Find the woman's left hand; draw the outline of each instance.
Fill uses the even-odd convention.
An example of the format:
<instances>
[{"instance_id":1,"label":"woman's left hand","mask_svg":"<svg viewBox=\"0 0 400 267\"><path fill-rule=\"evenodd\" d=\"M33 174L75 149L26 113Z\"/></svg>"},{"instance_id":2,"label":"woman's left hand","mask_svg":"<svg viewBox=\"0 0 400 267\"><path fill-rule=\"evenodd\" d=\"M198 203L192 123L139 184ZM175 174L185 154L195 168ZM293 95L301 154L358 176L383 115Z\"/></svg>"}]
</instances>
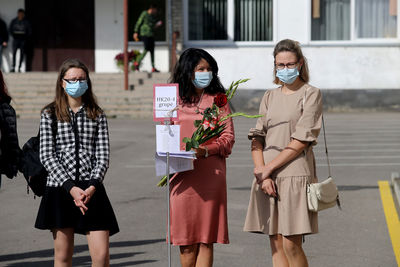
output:
<instances>
[{"instance_id":1,"label":"woman's left hand","mask_svg":"<svg viewBox=\"0 0 400 267\"><path fill-rule=\"evenodd\" d=\"M271 178L267 178L260 184L261 188L264 192L265 193L271 196L276 197L277 197L276 187L274 182Z\"/></svg>"},{"instance_id":2,"label":"woman's left hand","mask_svg":"<svg viewBox=\"0 0 400 267\"><path fill-rule=\"evenodd\" d=\"M84 204L87 204L90 200L94 194L96 190L96 188L92 185L85 190L86 196L84 200Z\"/></svg>"}]
</instances>

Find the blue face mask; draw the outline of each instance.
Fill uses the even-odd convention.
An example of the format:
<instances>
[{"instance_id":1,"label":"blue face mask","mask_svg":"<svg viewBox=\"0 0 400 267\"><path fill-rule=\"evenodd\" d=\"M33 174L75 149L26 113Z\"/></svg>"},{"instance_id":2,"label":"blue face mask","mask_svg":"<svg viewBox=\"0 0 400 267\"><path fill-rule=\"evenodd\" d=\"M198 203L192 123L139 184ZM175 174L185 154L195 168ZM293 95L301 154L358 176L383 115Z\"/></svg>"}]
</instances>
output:
<instances>
[{"instance_id":1,"label":"blue face mask","mask_svg":"<svg viewBox=\"0 0 400 267\"><path fill-rule=\"evenodd\" d=\"M88 86L87 81L78 81L75 83L70 83L66 81L65 80L66 85L65 90L69 96L76 98L81 96L85 93L88 88Z\"/></svg>"},{"instance_id":2,"label":"blue face mask","mask_svg":"<svg viewBox=\"0 0 400 267\"><path fill-rule=\"evenodd\" d=\"M299 75L299 71L298 71L297 67L292 69L287 68L281 69L283 70L278 70L276 71L276 75L279 79L281 81L286 84L292 84L296 79Z\"/></svg>"},{"instance_id":3,"label":"blue face mask","mask_svg":"<svg viewBox=\"0 0 400 267\"><path fill-rule=\"evenodd\" d=\"M207 87L211 83L213 75L212 76L212 72L195 72L195 77L193 81L194 86L199 89L203 89Z\"/></svg>"}]
</instances>

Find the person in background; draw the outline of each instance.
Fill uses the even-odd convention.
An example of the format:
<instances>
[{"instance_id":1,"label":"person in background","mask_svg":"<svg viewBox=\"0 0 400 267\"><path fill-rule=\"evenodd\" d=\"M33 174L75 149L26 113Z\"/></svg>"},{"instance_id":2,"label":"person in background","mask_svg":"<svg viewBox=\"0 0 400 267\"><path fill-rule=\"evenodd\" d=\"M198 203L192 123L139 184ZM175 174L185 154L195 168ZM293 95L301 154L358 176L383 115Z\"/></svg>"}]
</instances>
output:
<instances>
[{"instance_id":1,"label":"person in background","mask_svg":"<svg viewBox=\"0 0 400 267\"><path fill-rule=\"evenodd\" d=\"M16 59L16 55L18 48L20 51L20 61L18 67L18 72L21 72L22 63L24 59L27 39L30 37L32 32L30 23L25 17L25 13L24 9L18 9L17 17L12 20L9 27L9 31L13 38L12 49L13 56L12 61L12 65L11 72L15 72Z\"/></svg>"},{"instance_id":2,"label":"person in background","mask_svg":"<svg viewBox=\"0 0 400 267\"><path fill-rule=\"evenodd\" d=\"M157 11L157 6L153 4L148 9L142 12L140 16L135 25L134 30L133 38L136 42L142 40L144 44L144 50L134 63L135 70L139 71L140 66L141 62L148 52L150 52L152 68L152 72L160 72L155 68L154 59L155 61L154 50L155 46L154 33L154 29L162 25L162 21L157 21L156 17Z\"/></svg>"},{"instance_id":3,"label":"person in background","mask_svg":"<svg viewBox=\"0 0 400 267\"><path fill-rule=\"evenodd\" d=\"M7 47L8 43L8 39L9 39L7 27L6 23L0 18L0 72L2 69L2 59L3 49Z\"/></svg>"},{"instance_id":4,"label":"person in background","mask_svg":"<svg viewBox=\"0 0 400 267\"><path fill-rule=\"evenodd\" d=\"M102 109L98 106L93 91L88 69L82 62L76 59L68 59L61 65L55 89L55 98L53 102L43 108L40 123L40 160L48 172L46 189L41 201L35 225L39 229L52 231L54 242L54 266L72 266L72 261L75 233L86 235L93 267L109 266L109 236L119 232L118 224L113 209L106 193L103 181L108 168L110 151L108 126L106 116ZM55 137L53 136L52 123L53 119L57 119L57 132Z\"/></svg>"},{"instance_id":5,"label":"person in background","mask_svg":"<svg viewBox=\"0 0 400 267\"><path fill-rule=\"evenodd\" d=\"M10 104L11 98L8 92L1 70L0 71L0 122L1 134L0 149L1 153L0 158L0 175L4 174L10 179L16 176L18 172L19 166L21 162L22 151L19 146L17 130L16 116L16 112Z\"/></svg>"},{"instance_id":6,"label":"person in background","mask_svg":"<svg viewBox=\"0 0 400 267\"><path fill-rule=\"evenodd\" d=\"M299 42L286 39L279 42L274 49L274 81L279 87L275 89L266 91L260 103L260 114L265 115L258 120L255 128L250 129L248 137L251 141L251 147L255 178L252 186L244 231L262 233L269 235L273 267L308 267L308 262L302 247L302 240L305 235L318 233L318 213L308 211L306 184L317 182L317 177L315 171L315 160L313 152L313 147L316 143L322 123L322 96L319 89L308 84L309 80L309 72L306 59L303 55Z\"/></svg>"},{"instance_id":7,"label":"person in background","mask_svg":"<svg viewBox=\"0 0 400 267\"><path fill-rule=\"evenodd\" d=\"M182 267L190 267L194 266L209 267L213 264L213 243L229 244L227 217L226 159L231 153L235 140L233 122L231 118L226 121L226 128L219 136L211 139L195 150L197 158L194 162L194 169L177 174L171 180L170 200L171 206L171 244L180 246L180 258ZM194 122L202 119L204 110L212 106L215 96L219 93L225 93L225 89L220 82L218 75L218 65L214 58L205 50L189 48L181 56L172 75L171 82L179 84L179 90L180 102L178 111L179 115L180 134L182 138L191 136L195 129ZM229 104L221 109L221 117L230 113ZM185 143L181 142L181 149L185 151Z\"/></svg>"}]
</instances>

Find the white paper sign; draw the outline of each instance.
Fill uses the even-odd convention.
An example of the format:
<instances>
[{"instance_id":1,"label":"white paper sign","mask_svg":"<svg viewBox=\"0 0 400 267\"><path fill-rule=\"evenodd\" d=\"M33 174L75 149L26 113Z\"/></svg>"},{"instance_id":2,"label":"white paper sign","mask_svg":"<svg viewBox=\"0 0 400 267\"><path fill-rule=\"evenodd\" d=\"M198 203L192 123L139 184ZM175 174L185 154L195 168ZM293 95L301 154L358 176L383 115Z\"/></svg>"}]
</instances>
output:
<instances>
[{"instance_id":1,"label":"white paper sign","mask_svg":"<svg viewBox=\"0 0 400 267\"><path fill-rule=\"evenodd\" d=\"M189 159L196 159L195 153L196 152L192 150L190 151L182 151L169 153L171 157L175 157ZM166 152L157 152L157 155L160 156L164 157L166 156Z\"/></svg>"},{"instance_id":2,"label":"white paper sign","mask_svg":"<svg viewBox=\"0 0 400 267\"><path fill-rule=\"evenodd\" d=\"M156 125L156 151L159 152L179 152L180 150L180 125Z\"/></svg>"},{"instance_id":3,"label":"white paper sign","mask_svg":"<svg viewBox=\"0 0 400 267\"><path fill-rule=\"evenodd\" d=\"M178 119L178 111L170 112L177 107L179 91L178 84L155 84L153 88L154 88L153 99L153 115L154 121L158 121L171 118L174 121Z\"/></svg>"},{"instance_id":4,"label":"white paper sign","mask_svg":"<svg viewBox=\"0 0 400 267\"><path fill-rule=\"evenodd\" d=\"M169 173L171 174L185 171L192 170L194 169L193 162L194 158L195 160L194 152L184 152L184 154L182 154L176 153L178 154L172 153L170 154L169 163ZM156 176L164 176L166 173L166 158L165 153L163 157L162 154L164 153L156 153L155 160L156 172Z\"/></svg>"}]
</instances>

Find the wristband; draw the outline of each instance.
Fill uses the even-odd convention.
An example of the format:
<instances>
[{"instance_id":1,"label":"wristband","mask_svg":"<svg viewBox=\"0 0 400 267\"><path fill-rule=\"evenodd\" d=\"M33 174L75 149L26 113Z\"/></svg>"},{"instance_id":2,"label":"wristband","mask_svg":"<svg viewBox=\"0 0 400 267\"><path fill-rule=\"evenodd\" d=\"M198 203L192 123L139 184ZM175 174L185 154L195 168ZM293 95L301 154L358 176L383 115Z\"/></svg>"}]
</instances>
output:
<instances>
[{"instance_id":1,"label":"wristband","mask_svg":"<svg viewBox=\"0 0 400 267\"><path fill-rule=\"evenodd\" d=\"M204 157L207 158L208 156L208 149L205 145L204 150L205 148L205 153Z\"/></svg>"}]
</instances>

